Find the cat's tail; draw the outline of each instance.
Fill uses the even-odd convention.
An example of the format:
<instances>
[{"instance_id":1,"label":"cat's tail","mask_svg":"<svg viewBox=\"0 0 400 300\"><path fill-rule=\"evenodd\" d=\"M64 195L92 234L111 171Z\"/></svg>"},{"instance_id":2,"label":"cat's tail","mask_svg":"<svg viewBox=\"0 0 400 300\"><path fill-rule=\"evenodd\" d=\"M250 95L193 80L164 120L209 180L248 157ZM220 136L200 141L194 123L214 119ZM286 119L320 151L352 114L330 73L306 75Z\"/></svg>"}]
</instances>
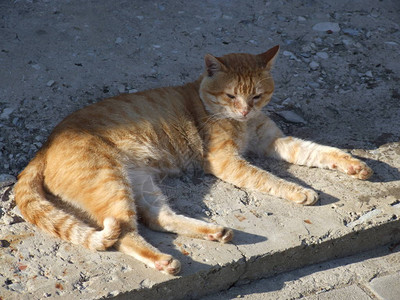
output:
<instances>
[{"instance_id":1,"label":"cat's tail","mask_svg":"<svg viewBox=\"0 0 400 300\"><path fill-rule=\"evenodd\" d=\"M117 241L120 234L120 224L115 218L109 217L104 220L103 229L99 231L83 222L73 215L65 212L46 199L44 188L44 173L45 164L44 155L39 152L35 157L18 177L18 181L14 188L15 200L22 214L26 220L51 234L74 244L82 245L93 250L104 250L112 245Z\"/></svg>"}]
</instances>

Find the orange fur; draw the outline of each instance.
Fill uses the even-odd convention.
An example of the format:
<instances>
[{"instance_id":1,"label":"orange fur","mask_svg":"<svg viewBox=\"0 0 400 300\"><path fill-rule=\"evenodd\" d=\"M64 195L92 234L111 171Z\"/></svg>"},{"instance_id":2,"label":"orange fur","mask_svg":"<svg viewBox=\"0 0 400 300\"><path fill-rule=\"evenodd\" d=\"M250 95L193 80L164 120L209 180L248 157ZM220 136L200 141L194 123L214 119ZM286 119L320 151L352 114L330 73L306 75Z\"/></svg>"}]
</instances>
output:
<instances>
[{"instance_id":1,"label":"orange fur","mask_svg":"<svg viewBox=\"0 0 400 300\"><path fill-rule=\"evenodd\" d=\"M203 239L227 242L233 238L233 231L224 227L178 215L170 209L164 196L155 181L161 173L175 173L196 165L221 179L240 187L260 191L307 205L313 204L318 196L314 191L280 179L252 165L243 159L242 154L248 150L303 165L337 169L360 179L367 179L373 173L364 163L339 150L290 137L284 137L276 125L260 111L271 100L274 84L270 71L279 49L277 45L261 55L231 54L218 58L211 55L205 57L206 71L197 81L181 86L155 89L134 94L125 94L110 98L77 111L66 118L56 127L46 143L21 174L15 188L15 199L26 220L58 237L89 248L102 250L114 245L118 249L165 273L176 274L180 269L180 263L169 255L160 252L144 240L137 232L137 217L154 230L168 231ZM46 194L57 196L66 204L86 213L87 217L83 219L67 209L55 205Z\"/></svg>"}]
</instances>

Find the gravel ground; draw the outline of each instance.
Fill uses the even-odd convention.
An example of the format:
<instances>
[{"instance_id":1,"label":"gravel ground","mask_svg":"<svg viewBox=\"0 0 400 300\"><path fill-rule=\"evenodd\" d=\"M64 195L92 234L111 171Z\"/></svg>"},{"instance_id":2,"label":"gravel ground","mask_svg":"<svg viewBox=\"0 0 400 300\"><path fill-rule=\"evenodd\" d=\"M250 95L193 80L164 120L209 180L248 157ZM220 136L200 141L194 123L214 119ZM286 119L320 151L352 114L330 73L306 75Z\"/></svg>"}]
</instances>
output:
<instances>
[{"instance_id":1,"label":"gravel ground","mask_svg":"<svg viewBox=\"0 0 400 300\"><path fill-rule=\"evenodd\" d=\"M389 181L393 205L400 199L400 189L397 183L400 178L398 167L389 167L392 160L400 155L400 24L400 5L397 0L337 1L156 1L37 1L4 1L0 3L0 227L13 233L13 226L25 227L15 207L12 190L16 177L42 145L54 126L70 113L100 99L122 93L169 85L177 85L196 79L203 69L203 58L206 53L221 55L232 52L260 53L277 44L281 44L281 52L275 68L276 92L271 103L266 110L286 133L345 149L357 149L352 153L365 158L372 167L378 170L372 181ZM202 203L191 215L207 217L218 212L209 212ZM9 249L9 241L1 236L1 248ZM23 288L17 285L12 288L7 280L0 284L11 290ZM270 167L279 173L283 164ZM360 216L349 216L349 222L355 220ZM19 272L23 266L16 266L15 273ZM40 275L40 270L30 270Z\"/></svg>"}]
</instances>

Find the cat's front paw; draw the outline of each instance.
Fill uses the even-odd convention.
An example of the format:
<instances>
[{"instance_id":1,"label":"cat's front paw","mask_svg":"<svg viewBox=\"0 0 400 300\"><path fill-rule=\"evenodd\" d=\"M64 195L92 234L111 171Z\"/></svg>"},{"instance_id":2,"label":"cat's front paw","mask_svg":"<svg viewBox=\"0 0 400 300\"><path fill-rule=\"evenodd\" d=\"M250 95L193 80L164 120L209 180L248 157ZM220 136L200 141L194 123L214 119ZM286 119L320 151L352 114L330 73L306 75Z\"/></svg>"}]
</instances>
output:
<instances>
[{"instance_id":1,"label":"cat's front paw","mask_svg":"<svg viewBox=\"0 0 400 300\"><path fill-rule=\"evenodd\" d=\"M299 188L290 193L287 198L292 201L298 204L305 205L311 205L315 204L318 200L318 194L314 190L303 188Z\"/></svg>"},{"instance_id":2,"label":"cat's front paw","mask_svg":"<svg viewBox=\"0 0 400 300\"><path fill-rule=\"evenodd\" d=\"M369 178L373 174L373 170L365 163L347 154L343 156L335 163L332 166L333 169L338 169L354 178L365 180Z\"/></svg>"},{"instance_id":3,"label":"cat's front paw","mask_svg":"<svg viewBox=\"0 0 400 300\"><path fill-rule=\"evenodd\" d=\"M227 228L223 228L222 226L222 228L214 233L209 233L206 238L208 240L215 241L219 241L223 243L226 243L232 240L233 236L234 236L233 231L233 230Z\"/></svg>"},{"instance_id":4,"label":"cat's front paw","mask_svg":"<svg viewBox=\"0 0 400 300\"><path fill-rule=\"evenodd\" d=\"M181 269L181 264L179 261L168 255L165 255L162 259L154 262L154 267L158 270L166 274L173 275L175 275L179 273Z\"/></svg>"}]
</instances>

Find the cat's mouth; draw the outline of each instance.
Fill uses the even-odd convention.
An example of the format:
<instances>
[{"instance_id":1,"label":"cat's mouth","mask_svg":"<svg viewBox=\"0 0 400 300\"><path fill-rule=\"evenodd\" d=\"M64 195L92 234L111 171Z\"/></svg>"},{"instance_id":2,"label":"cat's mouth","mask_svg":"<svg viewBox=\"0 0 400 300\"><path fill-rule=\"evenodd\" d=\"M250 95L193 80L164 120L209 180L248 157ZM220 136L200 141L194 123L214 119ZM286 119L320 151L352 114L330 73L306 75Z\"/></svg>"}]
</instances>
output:
<instances>
[{"instance_id":1,"label":"cat's mouth","mask_svg":"<svg viewBox=\"0 0 400 300\"><path fill-rule=\"evenodd\" d=\"M244 116L242 115L238 115L240 116L236 116L234 119L241 122L245 122L249 120L250 118L250 116L248 115Z\"/></svg>"}]
</instances>

